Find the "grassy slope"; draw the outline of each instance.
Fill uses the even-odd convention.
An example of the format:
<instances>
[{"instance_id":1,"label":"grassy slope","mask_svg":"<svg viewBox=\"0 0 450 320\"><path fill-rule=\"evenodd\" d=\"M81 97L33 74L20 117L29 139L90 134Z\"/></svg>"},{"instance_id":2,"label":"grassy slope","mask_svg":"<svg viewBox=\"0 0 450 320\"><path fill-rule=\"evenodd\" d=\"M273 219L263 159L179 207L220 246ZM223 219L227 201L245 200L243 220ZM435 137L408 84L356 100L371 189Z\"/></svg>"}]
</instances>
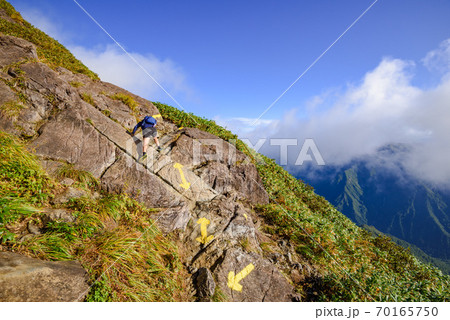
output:
<instances>
[{"instance_id":1,"label":"grassy slope","mask_svg":"<svg viewBox=\"0 0 450 320\"><path fill-rule=\"evenodd\" d=\"M332 182L335 189L343 191L339 196L335 202L337 208L348 215L352 214L351 218L359 225L367 225L368 223L366 216L368 212L367 203L377 204L376 198L371 199L371 189L373 189L367 181L368 178L363 176L363 179L358 179L360 169L357 164L339 174L344 177L345 185L343 186L339 183ZM439 192L435 192L423 184L420 188L418 187L409 193L410 198L408 203L398 206L394 209L400 213L405 211L409 213L410 210L415 212L417 204L415 204L418 198L416 194L422 194L426 198L422 201L425 205L427 211L436 222L443 234L447 233L444 228L436 217L432 215L433 207L436 208L436 212L445 216L445 211L446 205ZM413 254L423 262L430 263L439 268L446 274L450 275L450 261L433 257L424 252L416 246L389 234L394 242L405 248L409 248ZM391 190L387 193L397 198L403 198L406 194L405 190L394 188L392 183ZM393 233L400 230L409 230L410 226L405 225L389 231ZM372 228L363 227L375 235L382 235L386 234L379 231L373 232ZM396 207L391 198L383 201L390 201L390 209ZM376 224L376 221L368 221L372 224ZM366 191L369 195L362 196ZM395 216L388 218L394 220ZM399 196L399 191L404 192ZM395 219L401 223L401 219Z\"/></svg>"},{"instance_id":2,"label":"grassy slope","mask_svg":"<svg viewBox=\"0 0 450 320\"><path fill-rule=\"evenodd\" d=\"M49 260L79 260L90 275L92 284L98 278L88 296L87 301L173 301L184 300L184 273L176 246L169 237L165 236L154 226L151 218L155 210L146 208L124 195L105 195L95 200L90 192L96 187L95 179L88 174L65 167L59 174L79 180L75 185L86 190L88 196L72 200L65 204L53 207L71 212L77 221L72 224L60 222L43 223L43 209L52 207L50 201L53 195L61 191L62 186L47 176L35 157L27 152L23 144L11 136L0 131L0 249L23 253L33 257ZM44 233L19 241L20 232L30 222L40 226Z\"/></svg>"},{"instance_id":3,"label":"grassy slope","mask_svg":"<svg viewBox=\"0 0 450 320\"><path fill-rule=\"evenodd\" d=\"M73 226L60 223L48 226L45 234L27 242L16 243L14 234L4 225L23 222L31 218L38 218L40 214L35 208L41 206L47 206L50 195L56 192L59 186L45 175L32 156L25 153L21 144L5 134L1 134L2 148L8 148L8 153L16 156L2 161L0 167L2 171L1 181L2 199L9 199L1 204L1 242L10 249L49 259L79 259L94 278L107 271L88 298L94 300L114 299L123 300L168 300L172 294L180 296L183 292L182 271L173 243L161 236L157 229L150 227L150 211L125 196L107 196L99 200L87 198L71 202L65 206L79 218ZM440 301L449 299L449 279L436 269L422 264L407 252L384 237L375 238L355 225L309 187L289 174L272 160L254 153L232 133L210 121L160 103L155 103L164 118L180 126L198 128L235 143L237 148L247 154L257 167L271 199L270 204L255 208L266 221L263 231L273 236L290 240L301 260L306 260L320 269L322 276L297 286L298 291L306 296L309 289L317 291L316 300L373 300ZM36 41L33 36L42 37L38 44L41 59L54 66L61 65L73 71L94 75L89 70L82 68L62 46L25 22L6 1L0 0L0 5L20 24L11 27L11 23L2 22L1 31ZM111 221L121 226L111 230L107 227ZM118 258L118 263L106 271L106 266ZM125 256L120 256L128 244L132 246ZM133 242L140 237L146 237L146 241ZM157 288L154 292L148 292L148 286ZM25 173L31 167L34 173ZM8 178L10 172L18 173ZM17 180L28 184L24 186Z\"/></svg>"},{"instance_id":4,"label":"grassy slope","mask_svg":"<svg viewBox=\"0 0 450 320\"><path fill-rule=\"evenodd\" d=\"M412 254L424 263L428 264L428 263L433 265L442 270L445 275L450 275L450 261L446 261L441 259L435 258L430 256L421 250L420 248L394 236L386 234L380 231L374 227L366 225L360 226L372 234L372 235L379 236L385 235L391 238L392 241L404 248L410 250Z\"/></svg>"}]
</instances>

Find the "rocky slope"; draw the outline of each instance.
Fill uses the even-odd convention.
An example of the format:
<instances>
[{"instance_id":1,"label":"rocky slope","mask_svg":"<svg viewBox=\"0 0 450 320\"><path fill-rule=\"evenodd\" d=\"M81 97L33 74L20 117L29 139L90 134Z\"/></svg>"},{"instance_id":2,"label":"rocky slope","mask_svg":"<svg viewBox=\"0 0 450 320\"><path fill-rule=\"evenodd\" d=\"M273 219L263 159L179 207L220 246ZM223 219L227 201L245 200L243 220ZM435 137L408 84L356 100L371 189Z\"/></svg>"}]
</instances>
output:
<instances>
[{"instance_id":1,"label":"rocky slope","mask_svg":"<svg viewBox=\"0 0 450 320\"><path fill-rule=\"evenodd\" d=\"M372 237L356 226L328 203L269 159L253 154L233 135L212 122L161 104L150 102L114 85L101 81L58 43L30 25L5 0L0 0L0 200L0 253L0 275L0 300L116 301L301 301L332 300L365 301L388 300L445 300L449 295L448 279L434 269L423 265L385 239ZM159 152L151 144L146 161L138 162L141 150L141 134L131 138L129 131L143 115L153 115L159 120L158 129L163 150ZM26 283L28 276L54 282L57 293L49 291L52 286L40 286L37 293L33 288L14 287L14 283ZM37 267L37 261L11 255L10 251L46 260L79 260L70 264L44 261ZM60 276L78 279L70 292L60 285ZM79 268L80 264L89 273L87 278ZM38 166L30 151L40 160Z\"/></svg>"},{"instance_id":2,"label":"rocky slope","mask_svg":"<svg viewBox=\"0 0 450 320\"><path fill-rule=\"evenodd\" d=\"M160 118L158 126L163 151L158 153L152 145L145 163L138 163L141 150L141 136L131 137L128 132L140 117L147 115L158 115L159 111L152 103L111 84L93 80L85 75L75 74L63 68L52 69L37 60L36 47L27 41L9 36L0 36L0 59L1 77L4 81L0 82L1 105L20 104L19 110L13 115L3 112L0 121L0 129L11 134L28 138L30 148L41 160L46 171L53 175L65 164L73 164L75 169L89 172L100 181L103 190L107 192L125 192L148 207L161 208L155 220L162 230L169 232L180 229L180 242L184 245L186 265L199 283L202 274L207 274L212 287L218 286L233 301L290 301L293 297L293 288L272 262L262 256L256 226L258 219L251 208L252 204L263 204L268 202L268 196L255 167L242 152L229 143L210 134L194 128L180 128ZM122 101L113 99L117 96L129 97L136 102L136 107L132 109ZM240 280L238 274L249 266L253 266L248 276ZM242 249L241 241L248 241L254 250L249 252ZM215 292L202 292L202 298L207 298ZM25 97L25 103L19 100L19 93ZM83 101L82 97L89 97L89 102ZM232 279L230 272L237 276Z\"/></svg>"}]
</instances>

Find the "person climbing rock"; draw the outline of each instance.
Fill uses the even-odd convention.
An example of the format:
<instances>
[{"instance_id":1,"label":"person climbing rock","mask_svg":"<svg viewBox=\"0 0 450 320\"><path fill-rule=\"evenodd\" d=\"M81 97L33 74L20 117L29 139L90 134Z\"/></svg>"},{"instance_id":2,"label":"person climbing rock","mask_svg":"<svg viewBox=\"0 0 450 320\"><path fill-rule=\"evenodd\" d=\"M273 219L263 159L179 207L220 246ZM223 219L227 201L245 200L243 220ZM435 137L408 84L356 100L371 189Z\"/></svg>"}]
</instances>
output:
<instances>
[{"instance_id":1,"label":"person climbing rock","mask_svg":"<svg viewBox=\"0 0 450 320\"><path fill-rule=\"evenodd\" d=\"M148 116L144 116L146 117L142 120L135 126L131 135L134 136L136 132L139 128L142 128L143 136L142 149L143 147L143 153L139 160L140 161L146 158L147 156L147 150L150 140L151 137L153 137L154 141L157 146L157 151L161 151L162 149L159 143L157 130L156 127L157 121L154 117Z\"/></svg>"}]
</instances>

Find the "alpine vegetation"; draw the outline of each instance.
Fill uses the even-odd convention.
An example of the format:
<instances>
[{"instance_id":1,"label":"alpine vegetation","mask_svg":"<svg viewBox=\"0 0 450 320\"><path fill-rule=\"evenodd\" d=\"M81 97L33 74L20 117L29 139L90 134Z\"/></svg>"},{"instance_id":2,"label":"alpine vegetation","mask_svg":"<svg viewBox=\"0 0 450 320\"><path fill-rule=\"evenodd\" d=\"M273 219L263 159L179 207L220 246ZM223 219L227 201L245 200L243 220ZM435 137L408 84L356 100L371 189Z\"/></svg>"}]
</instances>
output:
<instances>
[{"instance_id":1,"label":"alpine vegetation","mask_svg":"<svg viewBox=\"0 0 450 320\"><path fill-rule=\"evenodd\" d=\"M292 176L272 160L253 151L234 134L212 121L161 103L149 101L114 85L102 81L61 45L28 23L4 0L0 2L0 301L447 301L450 297L449 277L434 267L422 263L386 237L373 235L358 227L306 184ZM16 272L19 267L28 272ZM71 281L69 288L63 284Z\"/></svg>"}]
</instances>

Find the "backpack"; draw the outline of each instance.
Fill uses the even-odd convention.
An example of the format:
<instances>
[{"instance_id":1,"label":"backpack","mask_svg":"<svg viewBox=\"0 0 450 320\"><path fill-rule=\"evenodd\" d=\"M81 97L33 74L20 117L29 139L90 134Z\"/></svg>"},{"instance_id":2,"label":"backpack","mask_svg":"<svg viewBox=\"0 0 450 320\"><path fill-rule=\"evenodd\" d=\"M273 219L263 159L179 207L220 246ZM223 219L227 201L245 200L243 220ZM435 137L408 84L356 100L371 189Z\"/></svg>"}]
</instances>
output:
<instances>
[{"instance_id":1,"label":"backpack","mask_svg":"<svg viewBox=\"0 0 450 320\"><path fill-rule=\"evenodd\" d=\"M145 128L146 127L153 127L157 124L157 120L154 118L150 116L146 116L144 119Z\"/></svg>"}]
</instances>

